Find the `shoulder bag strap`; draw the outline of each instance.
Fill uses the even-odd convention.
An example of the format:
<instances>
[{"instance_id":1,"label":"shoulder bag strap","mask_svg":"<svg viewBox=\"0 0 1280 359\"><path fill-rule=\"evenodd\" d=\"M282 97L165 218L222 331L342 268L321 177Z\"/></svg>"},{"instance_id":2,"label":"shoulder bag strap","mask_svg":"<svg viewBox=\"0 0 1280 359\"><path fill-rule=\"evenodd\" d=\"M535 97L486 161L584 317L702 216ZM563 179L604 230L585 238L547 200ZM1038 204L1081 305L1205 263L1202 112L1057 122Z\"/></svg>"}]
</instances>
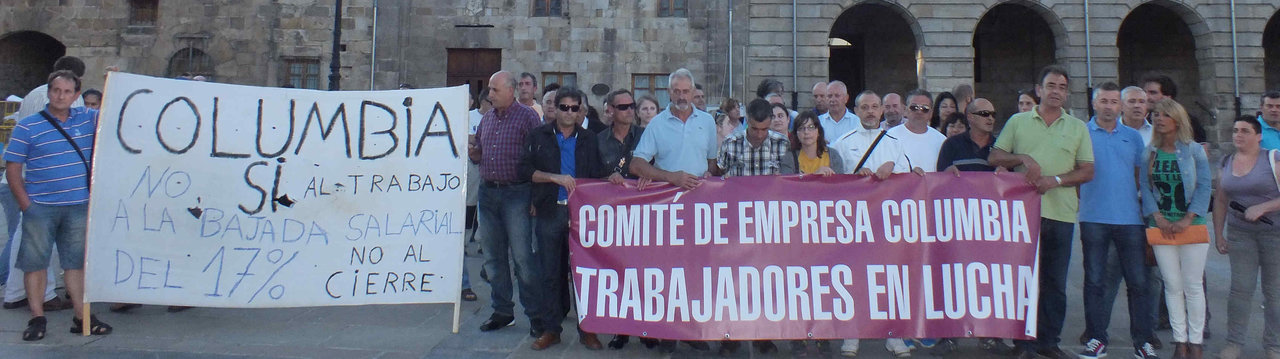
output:
<instances>
[{"instance_id":1,"label":"shoulder bag strap","mask_svg":"<svg viewBox=\"0 0 1280 359\"><path fill-rule=\"evenodd\" d=\"M886 135L886 131L881 130L878 135L874 140L869 147L864 153L852 173L858 172L864 165L872 152L877 146L881 139Z\"/></svg>"},{"instance_id":2,"label":"shoulder bag strap","mask_svg":"<svg viewBox=\"0 0 1280 359\"><path fill-rule=\"evenodd\" d=\"M86 172L86 188L92 183L89 179L91 173L91 169L88 162L81 149L73 139L57 122L48 112L43 110L39 112L43 118L47 120L64 138L76 151L77 155L81 158L82 164L85 168Z\"/></svg>"}]
</instances>

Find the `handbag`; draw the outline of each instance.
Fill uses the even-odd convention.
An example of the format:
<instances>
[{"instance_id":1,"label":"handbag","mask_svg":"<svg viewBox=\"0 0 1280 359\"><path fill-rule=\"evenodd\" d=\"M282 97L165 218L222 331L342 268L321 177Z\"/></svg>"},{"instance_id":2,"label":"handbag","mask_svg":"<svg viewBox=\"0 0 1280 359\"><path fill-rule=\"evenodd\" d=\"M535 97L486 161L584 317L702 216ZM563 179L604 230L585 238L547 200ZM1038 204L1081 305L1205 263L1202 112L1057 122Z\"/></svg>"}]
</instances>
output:
<instances>
[{"instance_id":1,"label":"handbag","mask_svg":"<svg viewBox=\"0 0 1280 359\"><path fill-rule=\"evenodd\" d=\"M1209 238L1207 225L1193 225L1189 226L1182 232L1174 234L1173 239L1166 239L1160 229L1155 227L1146 229L1147 240L1149 245L1178 245L1208 243Z\"/></svg>"}]
</instances>

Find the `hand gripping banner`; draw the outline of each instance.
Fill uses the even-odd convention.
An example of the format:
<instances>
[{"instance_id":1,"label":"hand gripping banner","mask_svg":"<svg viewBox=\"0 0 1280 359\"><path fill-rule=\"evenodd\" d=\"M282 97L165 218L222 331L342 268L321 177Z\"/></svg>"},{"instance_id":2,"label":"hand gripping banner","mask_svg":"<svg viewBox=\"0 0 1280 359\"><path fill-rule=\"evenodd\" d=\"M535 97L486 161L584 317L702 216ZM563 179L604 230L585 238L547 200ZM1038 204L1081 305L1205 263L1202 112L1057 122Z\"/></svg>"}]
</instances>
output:
<instances>
[{"instance_id":1,"label":"hand gripping banner","mask_svg":"<svg viewBox=\"0 0 1280 359\"><path fill-rule=\"evenodd\" d=\"M1037 251L1040 223L1040 196L1017 174L970 173L925 175L903 174L881 181L868 177L764 176L706 180L700 187L689 191L666 185L639 191L631 184L621 186L599 181L581 181L569 202L571 217L571 267L580 326L588 332L615 333L681 340L766 339L997 337L1027 339L1034 336L1038 294Z\"/></svg>"}]
</instances>

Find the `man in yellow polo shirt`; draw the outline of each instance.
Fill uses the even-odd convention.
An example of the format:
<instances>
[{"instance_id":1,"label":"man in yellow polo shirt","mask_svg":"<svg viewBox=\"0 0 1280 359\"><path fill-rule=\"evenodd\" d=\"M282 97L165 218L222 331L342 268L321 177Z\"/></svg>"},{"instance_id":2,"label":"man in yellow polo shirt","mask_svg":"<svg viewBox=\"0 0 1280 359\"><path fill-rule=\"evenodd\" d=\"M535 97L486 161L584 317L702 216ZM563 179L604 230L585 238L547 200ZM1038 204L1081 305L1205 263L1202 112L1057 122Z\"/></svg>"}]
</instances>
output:
<instances>
[{"instance_id":1,"label":"man in yellow polo shirt","mask_svg":"<svg viewBox=\"0 0 1280 359\"><path fill-rule=\"evenodd\" d=\"M1074 187L1092 180L1094 170L1092 144L1085 123L1065 112L1063 105L1069 97L1069 78L1065 69L1051 65L1041 71L1036 91L1043 101L1031 111L1016 114L1009 119L995 143L989 158L990 165L1016 169L1025 175L1028 183L1035 186L1041 195L1041 231L1039 241L1039 303L1036 341L1018 341L1019 357L1035 357L1036 353L1052 358L1073 358L1058 347L1066 310L1066 284L1071 252L1074 224L1077 220L1078 200Z\"/></svg>"}]
</instances>

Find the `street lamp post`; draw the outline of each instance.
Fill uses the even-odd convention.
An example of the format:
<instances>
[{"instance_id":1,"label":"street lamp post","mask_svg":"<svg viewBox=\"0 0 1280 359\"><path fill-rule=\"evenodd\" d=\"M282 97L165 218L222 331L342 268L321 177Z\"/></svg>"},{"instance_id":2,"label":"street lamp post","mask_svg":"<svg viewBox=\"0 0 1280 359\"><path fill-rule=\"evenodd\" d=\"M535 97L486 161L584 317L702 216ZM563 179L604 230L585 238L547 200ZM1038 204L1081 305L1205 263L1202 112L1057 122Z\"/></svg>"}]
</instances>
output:
<instances>
[{"instance_id":1,"label":"street lamp post","mask_svg":"<svg viewBox=\"0 0 1280 359\"><path fill-rule=\"evenodd\" d=\"M334 24L331 60L329 79L329 91L335 91L340 90L340 63L339 52L341 36L342 0L335 0Z\"/></svg>"}]
</instances>

